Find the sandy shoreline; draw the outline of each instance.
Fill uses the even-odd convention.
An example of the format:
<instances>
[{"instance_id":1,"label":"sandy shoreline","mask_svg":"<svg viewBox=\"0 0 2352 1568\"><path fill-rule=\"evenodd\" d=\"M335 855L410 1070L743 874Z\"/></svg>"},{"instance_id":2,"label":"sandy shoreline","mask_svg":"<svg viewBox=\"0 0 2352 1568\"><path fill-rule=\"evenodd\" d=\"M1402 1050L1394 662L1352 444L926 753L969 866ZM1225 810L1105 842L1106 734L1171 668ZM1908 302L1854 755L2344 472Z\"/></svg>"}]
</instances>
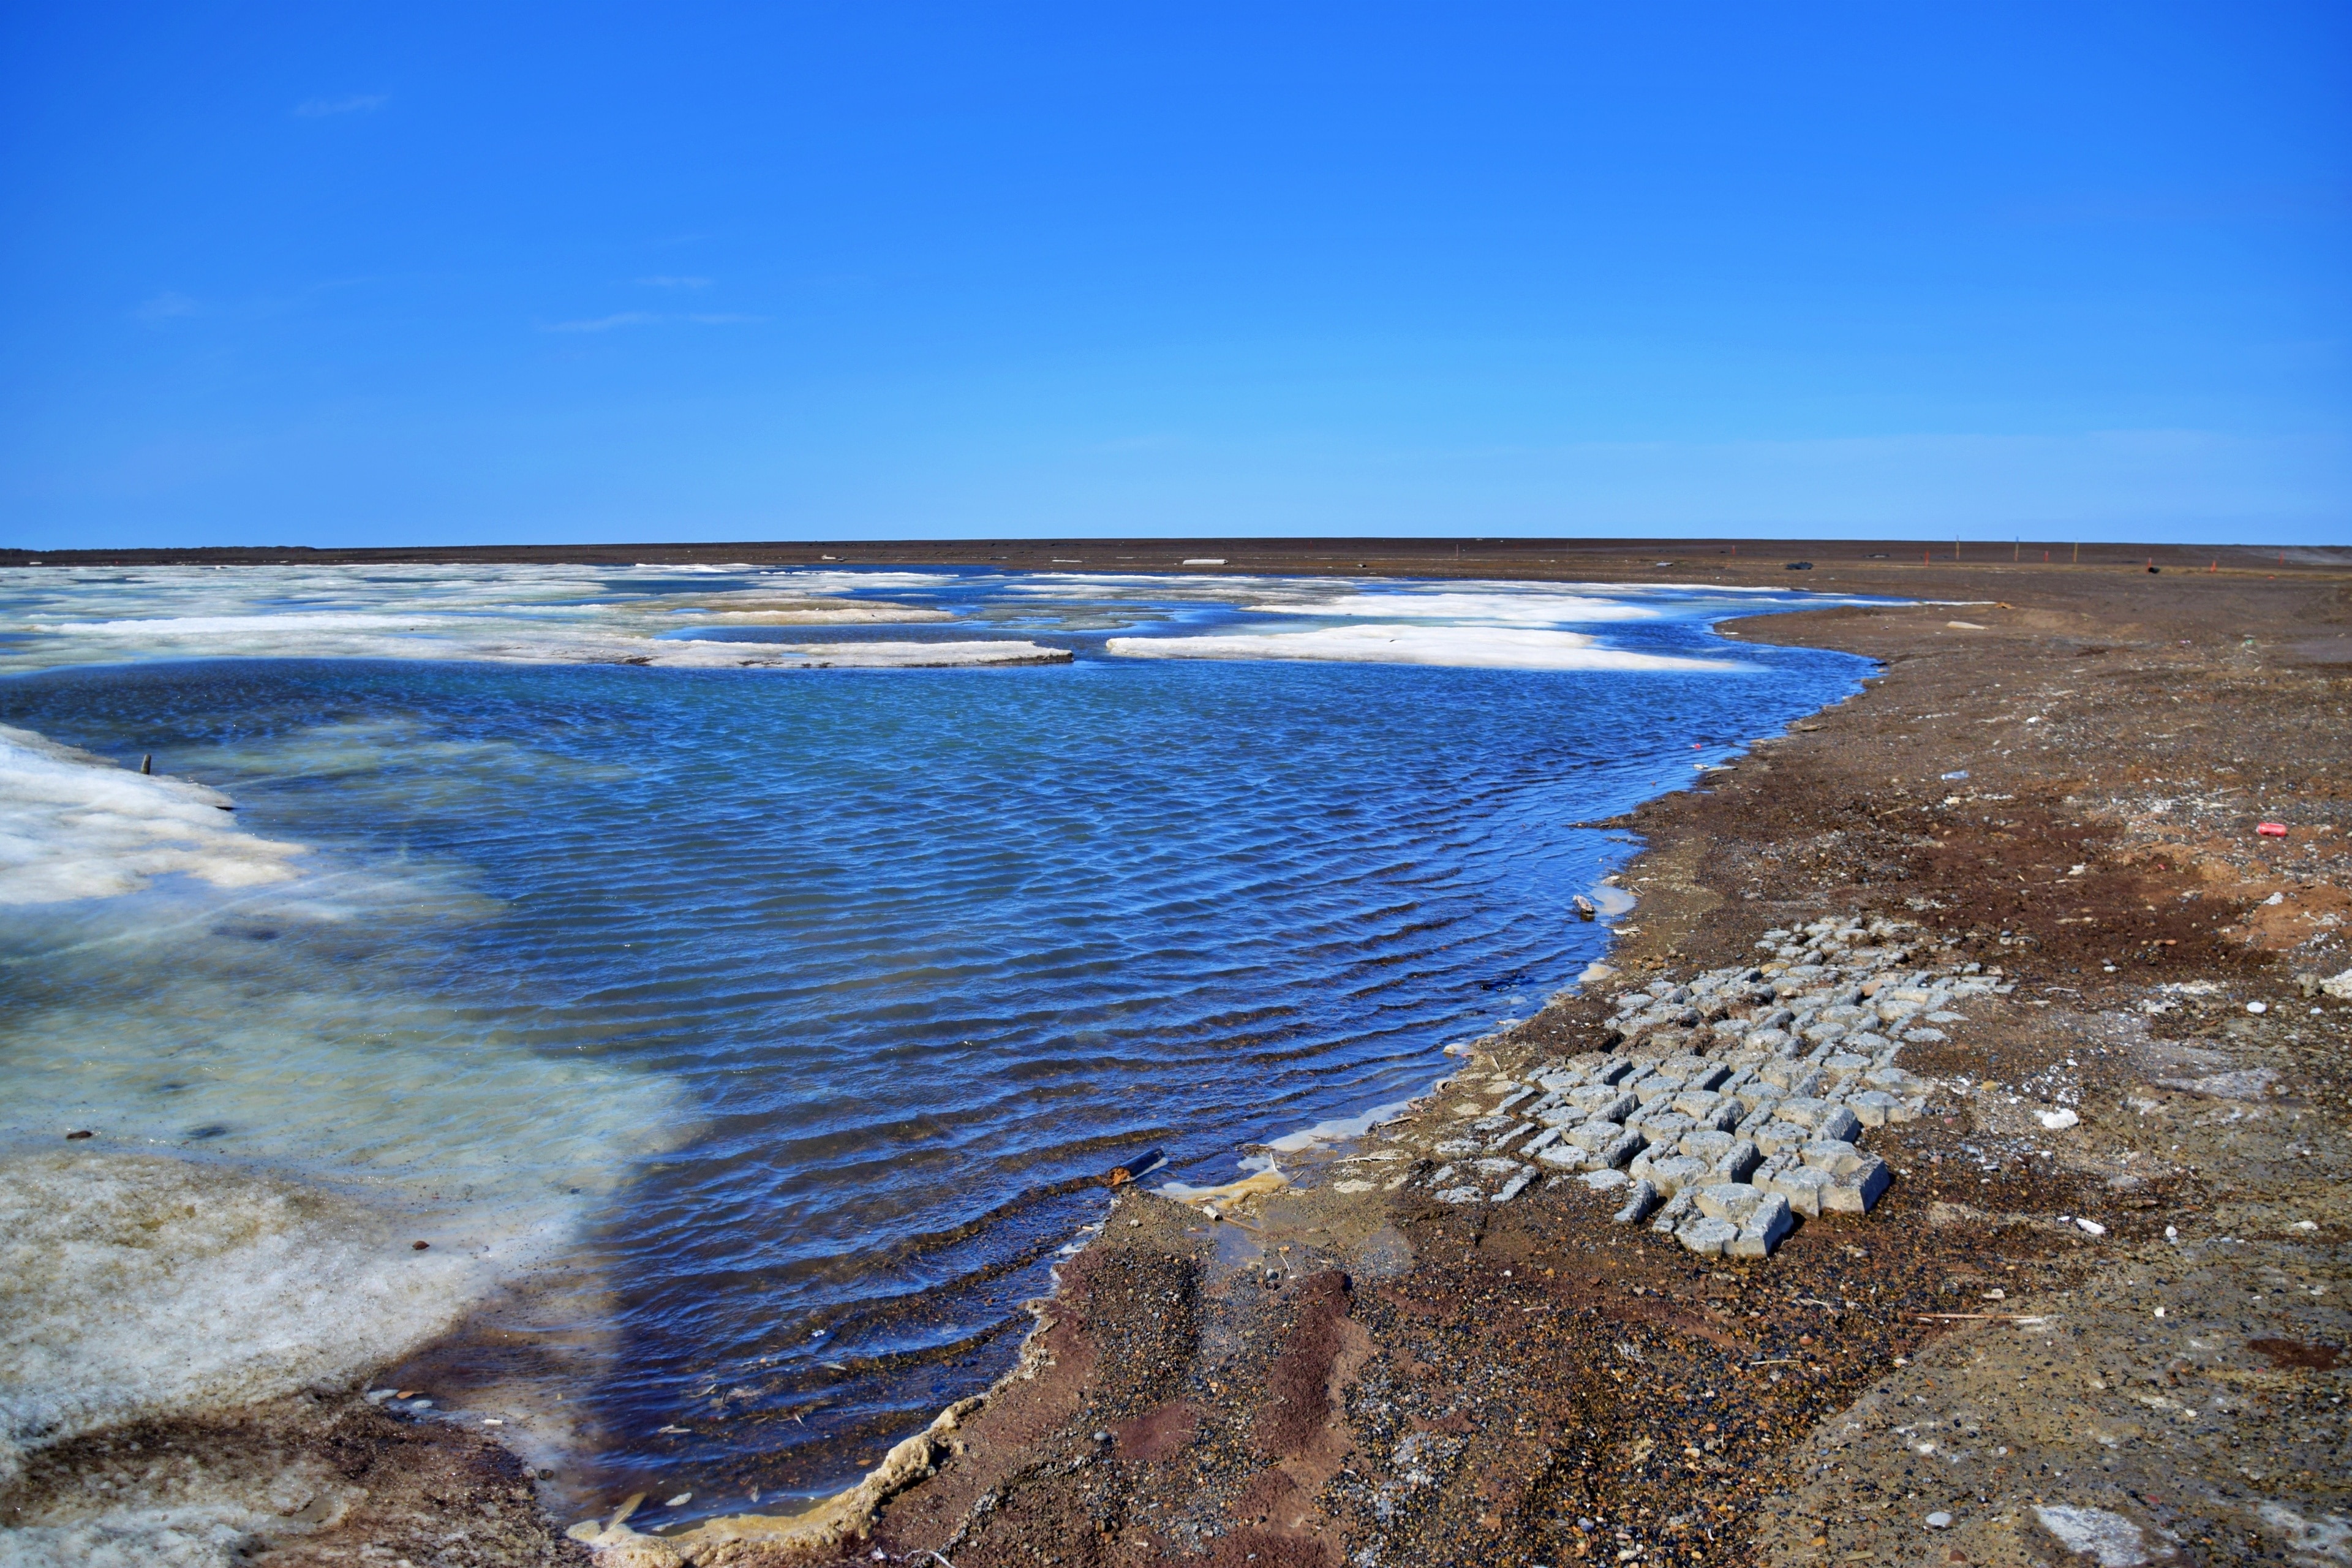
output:
<instances>
[{"instance_id":1,"label":"sandy shoreline","mask_svg":"<svg viewBox=\"0 0 2352 1568\"><path fill-rule=\"evenodd\" d=\"M1612 959L1629 982L1743 963L1763 931L1833 917L1910 921L1921 964L1999 966L2015 985L1901 1059L1943 1086L1924 1119L1871 1133L1898 1179L1870 1215L1810 1220L1769 1260L1701 1259L1578 1191L1534 1187L1504 1205L1439 1204L1415 1185L1359 1189L1361 1154L1409 1152L1409 1128L1300 1158L1292 1189L1243 1200L1222 1223L1149 1194L1127 1195L1043 1314L1024 1372L910 1447L839 1523L871 1528L812 1554L748 1523L672 1542L607 1531L604 1563L864 1561L939 1552L955 1563L2062 1561L2073 1530L2105 1531L2149 1560L2319 1556L2345 1499L2332 1346L2344 1347L2345 1008L2294 978L2347 969L2343 702L2351 662L2340 564L2199 573L1873 563L1863 547L1811 544L1822 587L1983 603L1775 616L1733 626L1738 637L1860 651L1884 662L1873 691L1628 820L1648 845L1624 879L1643 902ZM254 1447L341 1476L299 1506L343 1510L262 1560L323 1563L372 1544L420 1563L584 1561L523 1499L527 1477L482 1438L320 1399L298 1410L147 1432L149 1447L220 1445L236 1427ZM1493 1044L1481 1079L1599 1048L1609 1020L1597 987ZM0 1500L10 1521L98 1466L95 1452L49 1461ZM1231 546L1230 571L1354 569ZM2017 1123L2062 1102L2078 1120L2062 1132ZM1592 551L1558 574L1630 577ZM2255 818L2289 823L2284 842L2253 836Z\"/></svg>"}]
</instances>

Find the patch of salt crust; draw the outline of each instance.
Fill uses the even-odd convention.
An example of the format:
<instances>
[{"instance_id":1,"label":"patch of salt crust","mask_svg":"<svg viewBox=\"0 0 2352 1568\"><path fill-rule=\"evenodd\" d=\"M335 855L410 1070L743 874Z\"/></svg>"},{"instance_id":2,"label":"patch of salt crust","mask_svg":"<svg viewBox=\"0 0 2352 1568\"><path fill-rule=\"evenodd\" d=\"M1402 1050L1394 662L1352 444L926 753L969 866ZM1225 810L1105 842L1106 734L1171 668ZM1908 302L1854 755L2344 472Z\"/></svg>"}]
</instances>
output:
<instances>
[{"instance_id":1,"label":"patch of salt crust","mask_svg":"<svg viewBox=\"0 0 2352 1568\"><path fill-rule=\"evenodd\" d=\"M1632 911L1637 905L1637 900L1621 888L1608 884L1599 884L1588 889L1588 895L1599 914L1612 917Z\"/></svg>"},{"instance_id":2,"label":"patch of salt crust","mask_svg":"<svg viewBox=\"0 0 2352 1568\"><path fill-rule=\"evenodd\" d=\"M1304 632L1109 638L1105 647L1115 657L1169 659L1282 659L1540 670L1684 671L1734 672L1749 668L1738 662L1650 654L1603 647L1591 636L1564 631L1510 626L1385 625L1377 624L1321 628Z\"/></svg>"},{"instance_id":3,"label":"patch of salt crust","mask_svg":"<svg viewBox=\"0 0 2352 1568\"><path fill-rule=\"evenodd\" d=\"M461 1248L413 1251L402 1215L270 1176L169 1158L73 1151L0 1160L0 1479L16 1472L26 1448L134 1417L176 1410L229 1407L314 1386L340 1386L450 1327L494 1286L493 1262Z\"/></svg>"},{"instance_id":4,"label":"patch of salt crust","mask_svg":"<svg viewBox=\"0 0 2352 1568\"><path fill-rule=\"evenodd\" d=\"M2038 1520L2070 1554L2091 1557L2102 1568L2137 1568L2176 1556L2172 1547L2160 1539L2153 1541L2141 1526L2125 1516L2093 1507L2071 1505L2041 1505L2033 1510Z\"/></svg>"},{"instance_id":5,"label":"patch of salt crust","mask_svg":"<svg viewBox=\"0 0 2352 1568\"><path fill-rule=\"evenodd\" d=\"M269 840L238 830L222 793L189 781L144 775L26 730L0 726L0 904L42 904L135 892L155 877L180 872L223 889L284 881L295 875L288 861L304 852L302 846Z\"/></svg>"},{"instance_id":6,"label":"patch of salt crust","mask_svg":"<svg viewBox=\"0 0 2352 1568\"><path fill-rule=\"evenodd\" d=\"M1357 1116L1328 1120L1270 1141L1263 1146L1276 1154L1295 1154L1320 1146L1349 1142L1366 1136L1372 1128L1409 1110L1418 1101L1408 1100L1380 1105Z\"/></svg>"}]
</instances>

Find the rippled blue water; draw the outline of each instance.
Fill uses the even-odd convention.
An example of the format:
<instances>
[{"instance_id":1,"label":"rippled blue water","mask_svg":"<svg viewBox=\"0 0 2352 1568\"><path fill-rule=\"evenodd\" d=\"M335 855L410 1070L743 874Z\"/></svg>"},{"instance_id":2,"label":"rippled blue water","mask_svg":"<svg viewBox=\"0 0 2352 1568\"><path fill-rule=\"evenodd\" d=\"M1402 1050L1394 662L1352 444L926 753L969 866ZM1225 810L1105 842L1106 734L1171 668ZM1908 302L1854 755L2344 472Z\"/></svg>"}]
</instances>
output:
<instances>
[{"instance_id":1,"label":"rippled blue water","mask_svg":"<svg viewBox=\"0 0 2352 1568\"><path fill-rule=\"evenodd\" d=\"M1055 1252L1104 1209L1097 1173L1154 1147L1188 1180L1230 1180L1238 1146L1422 1090L1444 1068L1437 1047L1536 1009L1606 945L1569 903L1631 850L1625 836L1578 826L1689 781L1692 766L1855 689L1861 661L1823 652L1724 645L1693 619L1612 629L1621 646L1737 658L1740 673L1563 673L1305 663L1144 662L1100 657L1101 626L1082 607L1005 606L978 577L930 596L1080 655L1074 666L992 671L737 671L264 659L58 670L0 684L0 721L230 787L247 829L310 845L341 865L456 879L481 904L320 933L214 927L196 939L251 951L257 990L303 986L328 966L358 1028L396 1029L418 1010L503 1047L615 1062L675 1087L677 1147L608 1199L581 1265L604 1282L593 1324L512 1316L529 1332L442 1358L440 1374L461 1383L467 1360L563 1382L590 1441L571 1472L576 1495L694 1489L693 1513L827 1488L1006 1364ZM168 963L123 972L57 971L53 988L103 988L129 1028L171 1037ZM462 1117L421 1083L408 1115Z\"/></svg>"}]
</instances>

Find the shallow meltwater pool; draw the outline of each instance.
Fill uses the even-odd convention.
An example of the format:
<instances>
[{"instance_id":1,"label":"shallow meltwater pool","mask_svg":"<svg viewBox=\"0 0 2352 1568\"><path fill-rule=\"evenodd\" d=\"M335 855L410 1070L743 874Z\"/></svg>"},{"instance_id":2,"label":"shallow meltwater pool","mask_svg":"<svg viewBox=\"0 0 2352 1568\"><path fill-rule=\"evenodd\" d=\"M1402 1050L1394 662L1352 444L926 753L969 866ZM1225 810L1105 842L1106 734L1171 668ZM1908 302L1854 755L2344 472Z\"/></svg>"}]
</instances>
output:
<instances>
[{"instance_id":1,"label":"shallow meltwater pool","mask_svg":"<svg viewBox=\"0 0 2352 1568\"><path fill-rule=\"evenodd\" d=\"M0 1287L0 1439L14 1452L138 1414L201 1408L392 1373L428 1419L495 1420L575 1514L644 1490L640 1526L826 1493L1009 1364L1055 1264L1106 1211L1101 1173L1158 1150L1167 1181L1229 1181L1252 1148L1420 1093L1444 1071L1440 1047L1531 1014L1604 950L1611 919L1581 924L1571 903L1632 850L1628 836L1591 826L1858 686L1859 659L1717 640L1713 619L1832 601L1822 595L1532 585L767 570L0 572L0 1220L15 1283Z\"/></svg>"}]
</instances>

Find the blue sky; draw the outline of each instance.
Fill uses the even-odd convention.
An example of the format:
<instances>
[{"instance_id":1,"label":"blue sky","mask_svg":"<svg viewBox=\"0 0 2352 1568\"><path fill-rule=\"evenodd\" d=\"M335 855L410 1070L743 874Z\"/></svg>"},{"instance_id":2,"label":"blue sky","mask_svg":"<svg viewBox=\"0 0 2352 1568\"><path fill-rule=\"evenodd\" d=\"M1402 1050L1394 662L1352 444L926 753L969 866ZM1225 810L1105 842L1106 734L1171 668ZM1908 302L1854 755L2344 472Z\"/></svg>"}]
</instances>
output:
<instances>
[{"instance_id":1,"label":"blue sky","mask_svg":"<svg viewBox=\"0 0 2352 1568\"><path fill-rule=\"evenodd\" d=\"M2331 5L232 5L200 3L10 8L0 27L0 541L30 546L1268 533L1882 535L2352 542L2352 6Z\"/></svg>"}]
</instances>

